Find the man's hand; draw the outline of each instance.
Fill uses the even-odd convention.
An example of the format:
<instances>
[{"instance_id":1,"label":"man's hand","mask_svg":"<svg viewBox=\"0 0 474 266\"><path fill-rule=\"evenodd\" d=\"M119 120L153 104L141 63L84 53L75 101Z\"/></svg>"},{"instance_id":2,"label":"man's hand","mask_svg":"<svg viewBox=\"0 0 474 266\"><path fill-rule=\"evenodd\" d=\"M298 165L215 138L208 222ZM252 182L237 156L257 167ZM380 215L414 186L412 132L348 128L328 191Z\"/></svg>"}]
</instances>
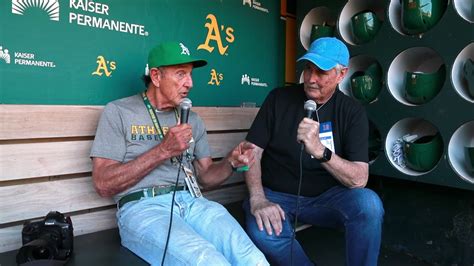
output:
<instances>
[{"instance_id":1,"label":"man's hand","mask_svg":"<svg viewBox=\"0 0 474 266\"><path fill-rule=\"evenodd\" d=\"M181 155L184 151L190 147L190 142L192 138L192 129L191 125L187 124L180 124L176 126L170 128L166 135L164 137L162 141L159 145L159 147L163 152L168 154L170 158Z\"/></svg>"},{"instance_id":2,"label":"man's hand","mask_svg":"<svg viewBox=\"0 0 474 266\"><path fill-rule=\"evenodd\" d=\"M304 143L306 152L312 155L318 159L322 158L325 147L321 142L319 138L319 129L320 125L318 122L308 118L304 118L300 123L297 130L297 142Z\"/></svg>"},{"instance_id":3,"label":"man's hand","mask_svg":"<svg viewBox=\"0 0 474 266\"><path fill-rule=\"evenodd\" d=\"M278 237L282 231L282 220L285 220L285 214L283 210L279 205L269 201L265 198L260 197L258 198L250 198L250 207L251 213L255 216L258 227L260 231L264 231L264 226L268 235L273 235L273 229Z\"/></svg>"},{"instance_id":4,"label":"man's hand","mask_svg":"<svg viewBox=\"0 0 474 266\"><path fill-rule=\"evenodd\" d=\"M254 150L256 146L254 144L244 141L243 141L232 150L228 157L228 160L232 167L235 168L246 166L251 167L255 161L255 157Z\"/></svg>"}]
</instances>

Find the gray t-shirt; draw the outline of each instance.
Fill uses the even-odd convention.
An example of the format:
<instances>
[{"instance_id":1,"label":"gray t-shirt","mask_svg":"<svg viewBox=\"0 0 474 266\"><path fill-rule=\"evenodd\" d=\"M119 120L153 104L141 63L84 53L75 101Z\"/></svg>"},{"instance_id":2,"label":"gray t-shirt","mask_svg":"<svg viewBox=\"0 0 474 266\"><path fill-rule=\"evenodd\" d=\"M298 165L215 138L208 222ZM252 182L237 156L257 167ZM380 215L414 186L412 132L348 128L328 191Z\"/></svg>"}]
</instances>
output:
<instances>
[{"instance_id":1,"label":"gray t-shirt","mask_svg":"<svg viewBox=\"0 0 474 266\"><path fill-rule=\"evenodd\" d=\"M114 101L106 105L100 118L95 138L92 147L90 156L110 159L124 163L129 162L152 148L161 142L160 138L146 107L140 94ZM113 196L116 203L124 195L132 191L159 185L171 185L175 183L178 170L178 166L171 163L171 160L167 160L157 167L135 185ZM190 157L187 161L183 155L183 164L194 171L192 164L192 160L210 157L210 151L205 127L201 118L195 113L191 111L189 115L189 122L192 128L194 142L192 142L188 150ZM177 119L174 111L164 112L156 112L159 122L165 133L172 127L177 124ZM184 184L184 176L183 171L180 171L180 184Z\"/></svg>"}]
</instances>

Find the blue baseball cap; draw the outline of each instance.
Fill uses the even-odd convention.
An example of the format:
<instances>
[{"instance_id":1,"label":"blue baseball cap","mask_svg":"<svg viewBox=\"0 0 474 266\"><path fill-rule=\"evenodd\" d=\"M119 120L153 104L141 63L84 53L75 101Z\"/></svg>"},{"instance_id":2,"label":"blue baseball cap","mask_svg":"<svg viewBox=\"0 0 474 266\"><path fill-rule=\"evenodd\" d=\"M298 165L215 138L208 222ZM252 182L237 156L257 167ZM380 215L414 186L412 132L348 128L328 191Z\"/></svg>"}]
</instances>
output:
<instances>
[{"instance_id":1,"label":"blue baseball cap","mask_svg":"<svg viewBox=\"0 0 474 266\"><path fill-rule=\"evenodd\" d=\"M336 38L332 37L321 37L312 42L309 49L306 54L296 61L306 60L310 61L322 70L327 71L333 68L338 64L340 64L347 67L349 63L349 52L347 46L343 42Z\"/></svg>"}]
</instances>

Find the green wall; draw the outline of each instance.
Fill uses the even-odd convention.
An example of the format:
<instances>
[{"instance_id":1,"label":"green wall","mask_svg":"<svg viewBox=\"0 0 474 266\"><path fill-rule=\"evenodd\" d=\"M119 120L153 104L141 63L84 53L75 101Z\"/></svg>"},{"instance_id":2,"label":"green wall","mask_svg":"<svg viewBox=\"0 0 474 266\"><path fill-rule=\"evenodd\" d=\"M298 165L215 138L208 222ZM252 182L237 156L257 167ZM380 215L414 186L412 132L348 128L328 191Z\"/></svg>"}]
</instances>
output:
<instances>
[{"instance_id":1,"label":"green wall","mask_svg":"<svg viewBox=\"0 0 474 266\"><path fill-rule=\"evenodd\" d=\"M3 57L0 61L0 104L54 104L77 105L102 105L112 100L133 94L144 89L141 77L144 72L148 51L160 41L177 40L186 45L193 56L208 59L208 66L193 71L194 87L190 95L194 105L207 106L239 106L243 102L261 103L269 90L283 83L284 58L282 58L284 30L280 15L280 2L271 0L254 1L212 0L205 1L191 0L137 0L133 1L119 0L104 0L97 2L81 0L37 1L9 0L0 2L0 43ZM5 60L8 53L10 61Z\"/></svg>"}]
</instances>

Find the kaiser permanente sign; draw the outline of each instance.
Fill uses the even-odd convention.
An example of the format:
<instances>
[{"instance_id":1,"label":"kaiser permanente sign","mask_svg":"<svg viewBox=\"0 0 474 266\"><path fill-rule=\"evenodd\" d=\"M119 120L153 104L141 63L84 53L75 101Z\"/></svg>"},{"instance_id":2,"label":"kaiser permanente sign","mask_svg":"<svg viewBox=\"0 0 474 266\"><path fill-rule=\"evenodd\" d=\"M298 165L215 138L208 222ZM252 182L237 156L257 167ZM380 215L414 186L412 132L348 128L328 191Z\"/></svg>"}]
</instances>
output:
<instances>
[{"instance_id":1,"label":"kaiser permanente sign","mask_svg":"<svg viewBox=\"0 0 474 266\"><path fill-rule=\"evenodd\" d=\"M148 36L148 33L143 25L126 22L114 19L108 18L111 15L112 11L109 5L97 2L86 0L70 0L69 5L70 11L68 17L69 19L69 23L83 26L96 28L144 36ZM62 10L58 0L38 0L34 1L28 0L12 0L12 13L20 15L23 15L26 9L33 7L42 9L48 13L50 20L59 21L61 16ZM106 18L98 16L96 15L107 16Z\"/></svg>"},{"instance_id":2,"label":"kaiser permanente sign","mask_svg":"<svg viewBox=\"0 0 474 266\"><path fill-rule=\"evenodd\" d=\"M146 31L144 25L135 24L111 19L98 17L93 15L70 12L69 15L69 22L79 25L110 30L144 36L148 36L148 32ZM70 0L69 7L76 10L83 11L95 14L109 16L110 6L102 3L85 0Z\"/></svg>"}]
</instances>

